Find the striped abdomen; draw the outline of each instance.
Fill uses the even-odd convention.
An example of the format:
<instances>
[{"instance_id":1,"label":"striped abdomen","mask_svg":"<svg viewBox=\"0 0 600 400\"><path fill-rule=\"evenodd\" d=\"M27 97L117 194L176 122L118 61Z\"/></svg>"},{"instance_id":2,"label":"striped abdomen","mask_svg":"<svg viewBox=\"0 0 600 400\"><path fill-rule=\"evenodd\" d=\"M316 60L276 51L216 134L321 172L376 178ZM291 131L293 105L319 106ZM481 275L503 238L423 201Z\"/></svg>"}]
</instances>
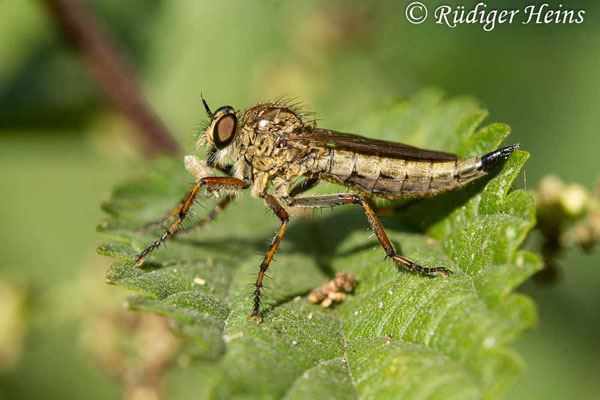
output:
<instances>
[{"instance_id":1,"label":"striped abdomen","mask_svg":"<svg viewBox=\"0 0 600 400\"><path fill-rule=\"evenodd\" d=\"M309 170L323 179L353 187L366 194L390 197L411 196L418 197L430 195L458 188L484 175L493 167L504 161L515 150L517 146L509 146L481 157L434 160L392 158L380 156L362 154L344 150L333 150L307 164Z\"/></svg>"}]
</instances>

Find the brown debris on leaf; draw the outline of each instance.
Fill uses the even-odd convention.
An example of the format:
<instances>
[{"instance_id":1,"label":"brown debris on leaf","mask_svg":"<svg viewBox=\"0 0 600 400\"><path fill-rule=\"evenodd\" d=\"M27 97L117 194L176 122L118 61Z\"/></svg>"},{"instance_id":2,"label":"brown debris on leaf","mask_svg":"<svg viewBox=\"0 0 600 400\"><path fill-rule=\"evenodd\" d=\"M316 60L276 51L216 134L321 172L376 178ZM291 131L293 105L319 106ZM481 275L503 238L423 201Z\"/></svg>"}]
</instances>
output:
<instances>
[{"instance_id":1,"label":"brown debris on leaf","mask_svg":"<svg viewBox=\"0 0 600 400\"><path fill-rule=\"evenodd\" d=\"M346 293L349 293L353 291L357 284L355 277L351 274L347 274L342 271L337 271L335 278L326 282L322 285L311 292L308 297L308 301L315 304L319 302L322 307L328 307L335 303L342 303L346 297Z\"/></svg>"}]
</instances>

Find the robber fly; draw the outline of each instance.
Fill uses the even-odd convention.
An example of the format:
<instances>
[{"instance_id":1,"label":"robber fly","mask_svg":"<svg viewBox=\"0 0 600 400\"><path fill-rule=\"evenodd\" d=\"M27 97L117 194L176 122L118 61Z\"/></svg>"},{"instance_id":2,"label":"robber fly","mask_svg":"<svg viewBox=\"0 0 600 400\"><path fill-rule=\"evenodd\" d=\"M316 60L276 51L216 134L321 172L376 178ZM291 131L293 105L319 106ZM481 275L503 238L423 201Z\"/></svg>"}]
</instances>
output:
<instances>
[{"instance_id":1,"label":"robber fly","mask_svg":"<svg viewBox=\"0 0 600 400\"><path fill-rule=\"evenodd\" d=\"M186 217L202 188L207 194L222 193L226 195L201 224L211 221L234 199L236 193L249 189L253 197L262 199L279 219L281 224L261 264L254 287L254 302L250 319L262 320L259 314L264 276L285 233L290 217L284 206L311 208L333 207L354 204L362 208L373 231L388 257L401 266L416 273L449 275L451 271L443 267L427 268L416 264L396 252L370 204L370 199L377 197L392 199L410 197L424 197L459 188L487 174L490 170L504 162L519 145L504 147L483 156L460 158L456 154L420 149L400 143L371 139L355 135L317 128L314 121L306 122L306 116L288 104L280 102L261 103L246 110L241 116L230 106L221 107L213 113L204 99L201 100L211 121L198 140L198 146L208 146L208 160L202 165L198 159L187 166L197 180L182 201L168 214L167 219L174 219L168 229L153 243L135 257L136 265L141 265L149 254L175 233ZM314 196L298 196L321 181L328 181L346 186L354 192ZM217 171L223 172L226 176L218 176Z\"/></svg>"}]
</instances>

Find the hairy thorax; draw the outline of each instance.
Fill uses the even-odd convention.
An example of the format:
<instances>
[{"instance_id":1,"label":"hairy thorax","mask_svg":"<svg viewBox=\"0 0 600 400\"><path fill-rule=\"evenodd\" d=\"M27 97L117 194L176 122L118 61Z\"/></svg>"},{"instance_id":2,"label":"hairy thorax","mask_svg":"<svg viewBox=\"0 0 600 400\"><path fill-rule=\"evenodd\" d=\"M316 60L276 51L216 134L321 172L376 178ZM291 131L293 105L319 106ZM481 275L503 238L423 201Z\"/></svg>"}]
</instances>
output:
<instances>
[{"instance_id":1,"label":"hairy thorax","mask_svg":"<svg viewBox=\"0 0 600 400\"><path fill-rule=\"evenodd\" d=\"M272 193L278 197L286 197L292 184L307 171L302 162L303 154L303 149L293 145L287 140L288 136L310 129L294 111L287 107L274 104L260 104L247 110L242 119L240 154L246 167L252 175L252 194L259 197L266 192L270 182L272 186Z\"/></svg>"}]
</instances>

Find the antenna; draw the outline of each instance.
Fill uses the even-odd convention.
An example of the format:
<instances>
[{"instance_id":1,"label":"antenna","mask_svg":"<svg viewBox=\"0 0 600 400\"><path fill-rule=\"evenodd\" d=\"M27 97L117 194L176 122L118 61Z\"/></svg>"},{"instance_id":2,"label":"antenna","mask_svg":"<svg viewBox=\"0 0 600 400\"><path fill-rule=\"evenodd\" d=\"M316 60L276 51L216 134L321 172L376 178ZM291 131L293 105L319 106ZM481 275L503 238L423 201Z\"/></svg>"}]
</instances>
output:
<instances>
[{"instance_id":1,"label":"antenna","mask_svg":"<svg viewBox=\"0 0 600 400\"><path fill-rule=\"evenodd\" d=\"M202 101L204 106L207 113L211 119L213 118L213 114L208 105L202 94L201 95Z\"/></svg>"}]
</instances>

